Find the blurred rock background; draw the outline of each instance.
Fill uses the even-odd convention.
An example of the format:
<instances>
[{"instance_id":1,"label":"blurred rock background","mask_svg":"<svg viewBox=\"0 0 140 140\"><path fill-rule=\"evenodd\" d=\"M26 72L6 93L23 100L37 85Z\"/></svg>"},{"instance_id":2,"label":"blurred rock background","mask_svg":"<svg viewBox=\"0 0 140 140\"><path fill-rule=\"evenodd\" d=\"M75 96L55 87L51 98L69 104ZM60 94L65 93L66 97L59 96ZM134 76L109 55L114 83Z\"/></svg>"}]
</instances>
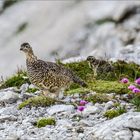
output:
<instances>
[{"instance_id":1,"label":"blurred rock background","mask_svg":"<svg viewBox=\"0 0 140 140\"><path fill-rule=\"evenodd\" d=\"M69 59L85 58L90 55L92 55L106 59L116 60L117 59L124 59L130 61L134 61L140 65L140 1L92 1L80 0L50 1L14 0L16 1L8 0L1 0L0 3L0 71L0 76L7 76L13 73L17 70L17 67L25 66L25 58L23 54L19 51L20 44L24 42L29 42L32 46L34 50L36 55L42 59L49 61L54 61L55 58L60 59Z\"/></svg>"}]
</instances>

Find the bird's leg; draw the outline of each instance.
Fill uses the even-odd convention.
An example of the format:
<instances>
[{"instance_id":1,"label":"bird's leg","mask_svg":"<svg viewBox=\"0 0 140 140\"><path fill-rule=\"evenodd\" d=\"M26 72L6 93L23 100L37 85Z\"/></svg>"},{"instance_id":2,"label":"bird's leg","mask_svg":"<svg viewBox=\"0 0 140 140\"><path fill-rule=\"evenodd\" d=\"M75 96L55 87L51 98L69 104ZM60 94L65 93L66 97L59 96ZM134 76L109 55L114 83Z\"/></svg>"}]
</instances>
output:
<instances>
[{"instance_id":1,"label":"bird's leg","mask_svg":"<svg viewBox=\"0 0 140 140\"><path fill-rule=\"evenodd\" d=\"M48 91L50 90L43 90L42 93L42 95L47 97L54 98L55 98L55 95L52 93Z\"/></svg>"},{"instance_id":2,"label":"bird's leg","mask_svg":"<svg viewBox=\"0 0 140 140\"><path fill-rule=\"evenodd\" d=\"M59 94L58 98L60 99L64 99L64 92L65 88L61 88L60 92L59 90Z\"/></svg>"}]
</instances>

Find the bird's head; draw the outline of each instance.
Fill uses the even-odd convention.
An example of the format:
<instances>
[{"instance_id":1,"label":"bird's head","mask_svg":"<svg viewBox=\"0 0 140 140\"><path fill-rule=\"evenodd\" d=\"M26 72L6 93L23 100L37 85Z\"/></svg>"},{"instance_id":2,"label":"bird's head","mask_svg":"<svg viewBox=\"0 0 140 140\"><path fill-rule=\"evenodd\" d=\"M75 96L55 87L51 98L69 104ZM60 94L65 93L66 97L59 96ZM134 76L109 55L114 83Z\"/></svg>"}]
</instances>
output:
<instances>
[{"instance_id":1,"label":"bird's head","mask_svg":"<svg viewBox=\"0 0 140 140\"><path fill-rule=\"evenodd\" d=\"M24 52L26 56L27 59L31 61L38 59L37 58L34 54L32 48L29 43L25 43L21 44L20 50Z\"/></svg>"},{"instance_id":2,"label":"bird's head","mask_svg":"<svg viewBox=\"0 0 140 140\"><path fill-rule=\"evenodd\" d=\"M33 51L29 43L24 43L22 44L21 45L20 50L24 52L25 53L30 53L28 54L33 53Z\"/></svg>"},{"instance_id":3,"label":"bird's head","mask_svg":"<svg viewBox=\"0 0 140 140\"><path fill-rule=\"evenodd\" d=\"M88 56L87 59L88 62L93 62L97 59L93 56Z\"/></svg>"}]
</instances>

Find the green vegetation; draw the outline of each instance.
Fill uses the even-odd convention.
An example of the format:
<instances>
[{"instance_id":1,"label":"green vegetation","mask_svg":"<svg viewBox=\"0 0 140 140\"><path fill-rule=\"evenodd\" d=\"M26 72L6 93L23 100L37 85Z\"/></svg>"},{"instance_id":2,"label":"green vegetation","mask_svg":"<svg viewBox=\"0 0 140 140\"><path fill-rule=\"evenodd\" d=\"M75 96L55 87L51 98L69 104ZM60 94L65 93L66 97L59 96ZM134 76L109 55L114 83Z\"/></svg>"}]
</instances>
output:
<instances>
[{"instance_id":1,"label":"green vegetation","mask_svg":"<svg viewBox=\"0 0 140 140\"><path fill-rule=\"evenodd\" d=\"M37 121L37 126L38 128L45 127L47 125L55 125L56 123L55 119L53 118L43 118Z\"/></svg>"},{"instance_id":2,"label":"green vegetation","mask_svg":"<svg viewBox=\"0 0 140 140\"><path fill-rule=\"evenodd\" d=\"M66 94L82 93L87 93L91 91L94 91L98 93L112 93L123 94L128 93L131 91L128 88L128 84L123 84L117 81L109 81L99 80L95 80L97 81L92 81L89 83L88 84L88 88L76 87L70 87L66 92Z\"/></svg>"},{"instance_id":3,"label":"green vegetation","mask_svg":"<svg viewBox=\"0 0 140 140\"><path fill-rule=\"evenodd\" d=\"M87 61L82 61L80 62L76 62L64 64L65 67L69 68L75 72L76 74L77 75L83 79L83 80L88 81L93 74L93 72L91 68L89 68L89 65Z\"/></svg>"},{"instance_id":4,"label":"green vegetation","mask_svg":"<svg viewBox=\"0 0 140 140\"><path fill-rule=\"evenodd\" d=\"M113 65L115 69L115 74L118 80L119 79L120 79L124 77L129 78L129 80L133 81L137 78L140 77L140 65L133 63L134 62L128 63L124 61L118 60L117 62L113 63Z\"/></svg>"},{"instance_id":5,"label":"green vegetation","mask_svg":"<svg viewBox=\"0 0 140 140\"><path fill-rule=\"evenodd\" d=\"M85 99L90 102L97 103L97 102L100 103L107 102L112 99L110 98L112 97L107 96L109 95L99 93L95 93L97 94L91 95Z\"/></svg>"},{"instance_id":6,"label":"green vegetation","mask_svg":"<svg viewBox=\"0 0 140 140\"><path fill-rule=\"evenodd\" d=\"M89 83L89 87L90 89L99 93L113 93L122 94L130 92L127 87L128 87L128 84L123 84L117 81L111 81L97 80L97 81Z\"/></svg>"},{"instance_id":7,"label":"green vegetation","mask_svg":"<svg viewBox=\"0 0 140 140\"><path fill-rule=\"evenodd\" d=\"M119 107L116 109L112 109L105 112L104 115L106 117L109 119L111 119L120 115L124 113L126 113L126 111L125 107Z\"/></svg>"},{"instance_id":8,"label":"green vegetation","mask_svg":"<svg viewBox=\"0 0 140 140\"><path fill-rule=\"evenodd\" d=\"M56 100L45 96L35 96L37 97L33 97L26 100L21 103L18 107L18 109L22 109L24 107L28 107L26 106L31 107L33 107L31 106L36 107L40 106L44 107L49 106L55 104Z\"/></svg>"},{"instance_id":9,"label":"green vegetation","mask_svg":"<svg viewBox=\"0 0 140 140\"><path fill-rule=\"evenodd\" d=\"M70 94L81 93L81 94L84 93L89 93L91 91L89 89L83 88L77 88L73 89L65 91L66 94Z\"/></svg>"},{"instance_id":10,"label":"green vegetation","mask_svg":"<svg viewBox=\"0 0 140 140\"><path fill-rule=\"evenodd\" d=\"M35 88L28 88L26 91L26 92L31 93L33 93L37 91L39 89Z\"/></svg>"},{"instance_id":11,"label":"green vegetation","mask_svg":"<svg viewBox=\"0 0 140 140\"><path fill-rule=\"evenodd\" d=\"M7 79L1 84L0 89L11 87L15 87L19 88L22 84L26 83L30 83L29 78L28 80L27 73L24 71L21 70L19 71L14 75L11 77Z\"/></svg>"},{"instance_id":12,"label":"green vegetation","mask_svg":"<svg viewBox=\"0 0 140 140\"><path fill-rule=\"evenodd\" d=\"M140 112L140 96L139 95L135 95L133 99L132 98L131 103L135 105L137 110L136 111Z\"/></svg>"},{"instance_id":13,"label":"green vegetation","mask_svg":"<svg viewBox=\"0 0 140 140\"><path fill-rule=\"evenodd\" d=\"M113 71L107 72L100 72L100 67L98 72L97 70L97 74L98 74L96 78L95 79L93 71L89 66L89 65L87 61L76 62L64 64L63 65L60 61L59 64L60 64L71 69L80 77L84 80L88 82L96 80L100 80L113 81L119 80L124 77L129 77L129 79L133 81L138 77L140 77L140 65L138 65L134 63L128 63L124 61L118 60L117 62L113 63L112 64L112 65L114 69ZM102 69L104 69L106 66L107 65L102 65ZM108 63L107 64L108 66Z\"/></svg>"},{"instance_id":14,"label":"green vegetation","mask_svg":"<svg viewBox=\"0 0 140 140\"><path fill-rule=\"evenodd\" d=\"M116 108L120 106L120 104L121 103L118 102L114 103L114 107L116 107Z\"/></svg>"}]
</instances>

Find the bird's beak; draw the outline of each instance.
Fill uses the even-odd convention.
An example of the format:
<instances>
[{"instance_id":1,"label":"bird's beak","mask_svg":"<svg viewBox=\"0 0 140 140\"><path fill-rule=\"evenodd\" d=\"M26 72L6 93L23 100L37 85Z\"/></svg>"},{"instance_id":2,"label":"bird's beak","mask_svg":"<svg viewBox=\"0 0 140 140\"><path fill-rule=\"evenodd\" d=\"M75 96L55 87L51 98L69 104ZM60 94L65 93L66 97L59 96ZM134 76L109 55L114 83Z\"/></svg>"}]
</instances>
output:
<instances>
[{"instance_id":1,"label":"bird's beak","mask_svg":"<svg viewBox=\"0 0 140 140\"><path fill-rule=\"evenodd\" d=\"M21 47L20 50L21 51L24 49Z\"/></svg>"}]
</instances>

